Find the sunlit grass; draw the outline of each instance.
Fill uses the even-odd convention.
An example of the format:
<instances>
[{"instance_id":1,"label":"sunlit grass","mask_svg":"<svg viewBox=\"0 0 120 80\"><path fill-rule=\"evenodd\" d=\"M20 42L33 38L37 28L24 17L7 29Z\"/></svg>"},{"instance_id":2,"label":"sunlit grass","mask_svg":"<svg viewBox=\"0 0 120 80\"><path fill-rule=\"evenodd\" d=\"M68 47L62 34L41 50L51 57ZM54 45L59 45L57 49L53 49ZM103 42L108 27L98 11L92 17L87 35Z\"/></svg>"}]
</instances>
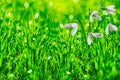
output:
<instances>
[{"instance_id":1,"label":"sunlit grass","mask_svg":"<svg viewBox=\"0 0 120 80\"><path fill-rule=\"evenodd\" d=\"M87 0L83 1L79 0L71 0L67 1L61 0L46 0L42 1L36 0L37 1L31 0L26 1L24 0L6 0L8 1L1 0L0 4L1 8L0 9L0 80L57 80L94 80L119 79L120 71L120 42L120 25L119 27L120 21L120 12L119 0L114 1L112 0L100 1L90 0L92 1ZM98 14L104 19L100 22L96 21L91 24L91 32L98 32L103 33L104 37L99 39L93 38L93 41L91 45L88 45L86 40L89 32L89 10L93 11L99 9L101 3L105 7L112 4L116 6L116 13L108 18L107 18L110 22L118 27L118 31L114 32L110 32L109 37L105 33L105 29L108 23L107 20L104 20L106 16L102 15L102 11ZM64 28L64 25L71 22L78 23L78 30L74 36L71 35L71 29ZM84 27L84 32L83 30Z\"/></svg>"}]
</instances>

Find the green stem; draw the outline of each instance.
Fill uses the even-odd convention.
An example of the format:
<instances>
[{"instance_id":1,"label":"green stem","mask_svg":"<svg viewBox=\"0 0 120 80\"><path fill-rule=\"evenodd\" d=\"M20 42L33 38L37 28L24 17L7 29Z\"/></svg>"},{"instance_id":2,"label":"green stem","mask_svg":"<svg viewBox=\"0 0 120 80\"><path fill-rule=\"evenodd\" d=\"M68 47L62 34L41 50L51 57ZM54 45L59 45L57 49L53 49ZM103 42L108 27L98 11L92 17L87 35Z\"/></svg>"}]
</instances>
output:
<instances>
[{"instance_id":1,"label":"green stem","mask_svg":"<svg viewBox=\"0 0 120 80\"><path fill-rule=\"evenodd\" d=\"M86 36L83 24L82 23L79 19L80 18L77 18L79 23L80 23L80 24L82 28L85 39L85 41L87 41L86 38Z\"/></svg>"}]
</instances>

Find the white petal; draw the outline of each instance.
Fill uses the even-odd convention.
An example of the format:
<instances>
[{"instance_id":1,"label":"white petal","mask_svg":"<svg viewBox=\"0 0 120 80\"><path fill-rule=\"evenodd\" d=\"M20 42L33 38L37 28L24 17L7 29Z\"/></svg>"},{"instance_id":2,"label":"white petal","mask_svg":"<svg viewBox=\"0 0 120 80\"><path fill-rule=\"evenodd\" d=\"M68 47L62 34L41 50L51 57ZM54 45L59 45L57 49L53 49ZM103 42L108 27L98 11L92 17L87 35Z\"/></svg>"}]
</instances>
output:
<instances>
[{"instance_id":1,"label":"white petal","mask_svg":"<svg viewBox=\"0 0 120 80\"><path fill-rule=\"evenodd\" d=\"M72 25L72 29L73 28L71 32L72 36L74 36L77 31L78 27L78 24L77 23L73 23Z\"/></svg>"},{"instance_id":2,"label":"white petal","mask_svg":"<svg viewBox=\"0 0 120 80\"><path fill-rule=\"evenodd\" d=\"M99 33L92 33L92 36L96 38L100 38L103 37L103 34Z\"/></svg>"},{"instance_id":3,"label":"white petal","mask_svg":"<svg viewBox=\"0 0 120 80\"><path fill-rule=\"evenodd\" d=\"M97 14L95 18L100 21L103 19L98 15Z\"/></svg>"},{"instance_id":4,"label":"white petal","mask_svg":"<svg viewBox=\"0 0 120 80\"><path fill-rule=\"evenodd\" d=\"M109 26L110 30L117 31L118 31L118 29L115 25L109 24Z\"/></svg>"},{"instance_id":5,"label":"white petal","mask_svg":"<svg viewBox=\"0 0 120 80\"><path fill-rule=\"evenodd\" d=\"M72 23L70 23L63 26L66 28L71 28L72 27Z\"/></svg>"},{"instance_id":6,"label":"white petal","mask_svg":"<svg viewBox=\"0 0 120 80\"><path fill-rule=\"evenodd\" d=\"M114 13L115 9L114 8L112 9L105 9L108 11L113 11Z\"/></svg>"},{"instance_id":7,"label":"white petal","mask_svg":"<svg viewBox=\"0 0 120 80\"><path fill-rule=\"evenodd\" d=\"M88 40L87 38L88 45L91 45L92 41L92 39L91 34L88 34Z\"/></svg>"},{"instance_id":8,"label":"white petal","mask_svg":"<svg viewBox=\"0 0 120 80\"><path fill-rule=\"evenodd\" d=\"M111 6L107 6L106 9L111 10L115 8L115 6L113 5L109 5Z\"/></svg>"},{"instance_id":9,"label":"white petal","mask_svg":"<svg viewBox=\"0 0 120 80\"><path fill-rule=\"evenodd\" d=\"M69 23L63 26L66 28L71 28L78 27L78 24L76 23Z\"/></svg>"},{"instance_id":10,"label":"white petal","mask_svg":"<svg viewBox=\"0 0 120 80\"><path fill-rule=\"evenodd\" d=\"M115 6L113 5L108 6L106 8L106 12L110 14L113 14L115 12L115 8L114 10Z\"/></svg>"},{"instance_id":11,"label":"white petal","mask_svg":"<svg viewBox=\"0 0 120 80\"><path fill-rule=\"evenodd\" d=\"M98 15L98 11L93 11L90 15L90 19L89 17L90 22L93 22L93 16Z\"/></svg>"},{"instance_id":12,"label":"white petal","mask_svg":"<svg viewBox=\"0 0 120 80\"><path fill-rule=\"evenodd\" d=\"M78 24L76 23L72 23L72 28L78 28Z\"/></svg>"},{"instance_id":13,"label":"white petal","mask_svg":"<svg viewBox=\"0 0 120 80\"><path fill-rule=\"evenodd\" d=\"M109 33L109 26L108 24L105 30L106 35L110 34Z\"/></svg>"},{"instance_id":14,"label":"white petal","mask_svg":"<svg viewBox=\"0 0 120 80\"><path fill-rule=\"evenodd\" d=\"M63 26L66 28L72 28L71 35L74 36L77 31L78 27L78 24L76 23L70 23Z\"/></svg>"},{"instance_id":15,"label":"white petal","mask_svg":"<svg viewBox=\"0 0 120 80\"><path fill-rule=\"evenodd\" d=\"M93 23L93 16L91 14L89 19L91 23L92 21Z\"/></svg>"},{"instance_id":16,"label":"white petal","mask_svg":"<svg viewBox=\"0 0 120 80\"><path fill-rule=\"evenodd\" d=\"M93 15L98 15L98 11L94 11L90 14Z\"/></svg>"},{"instance_id":17,"label":"white petal","mask_svg":"<svg viewBox=\"0 0 120 80\"><path fill-rule=\"evenodd\" d=\"M96 19L96 20L101 21L102 20L100 16L98 15L98 11L93 11L90 16L90 22L93 22L93 17L97 18Z\"/></svg>"},{"instance_id":18,"label":"white petal","mask_svg":"<svg viewBox=\"0 0 120 80\"><path fill-rule=\"evenodd\" d=\"M112 14L114 14L114 11L111 10L107 10L107 13Z\"/></svg>"},{"instance_id":19,"label":"white petal","mask_svg":"<svg viewBox=\"0 0 120 80\"><path fill-rule=\"evenodd\" d=\"M73 28L71 32L71 35L74 36L77 31L78 27L74 28Z\"/></svg>"}]
</instances>

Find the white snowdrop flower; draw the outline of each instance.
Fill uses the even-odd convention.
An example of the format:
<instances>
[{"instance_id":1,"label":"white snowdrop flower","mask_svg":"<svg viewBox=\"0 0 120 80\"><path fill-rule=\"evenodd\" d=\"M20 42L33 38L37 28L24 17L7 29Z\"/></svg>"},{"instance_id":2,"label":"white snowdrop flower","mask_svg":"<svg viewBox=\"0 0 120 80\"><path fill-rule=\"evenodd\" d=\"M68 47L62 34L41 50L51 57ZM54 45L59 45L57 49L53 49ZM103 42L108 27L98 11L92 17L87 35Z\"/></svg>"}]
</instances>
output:
<instances>
[{"instance_id":1,"label":"white snowdrop flower","mask_svg":"<svg viewBox=\"0 0 120 80\"><path fill-rule=\"evenodd\" d=\"M78 27L78 24L76 23L70 23L63 26L66 28L72 28L71 35L74 36L77 31Z\"/></svg>"},{"instance_id":2,"label":"white snowdrop flower","mask_svg":"<svg viewBox=\"0 0 120 80\"><path fill-rule=\"evenodd\" d=\"M25 2L24 5L25 8L28 8L29 7L29 3L27 2Z\"/></svg>"},{"instance_id":3,"label":"white snowdrop flower","mask_svg":"<svg viewBox=\"0 0 120 80\"><path fill-rule=\"evenodd\" d=\"M67 71L66 70L66 74L71 74L71 72Z\"/></svg>"},{"instance_id":4,"label":"white snowdrop flower","mask_svg":"<svg viewBox=\"0 0 120 80\"><path fill-rule=\"evenodd\" d=\"M39 13L37 12L35 15L35 19L37 19L39 17Z\"/></svg>"},{"instance_id":5,"label":"white snowdrop flower","mask_svg":"<svg viewBox=\"0 0 120 80\"><path fill-rule=\"evenodd\" d=\"M26 72L28 73L32 73L32 69L31 69Z\"/></svg>"},{"instance_id":6,"label":"white snowdrop flower","mask_svg":"<svg viewBox=\"0 0 120 80\"><path fill-rule=\"evenodd\" d=\"M114 25L110 23L109 23L106 28L105 30L106 34L107 35L108 35L110 30L114 31L118 31L118 28Z\"/></svg>"},{"instance_id":7,"label":"white snowdrop flower","mask_svg":"<svg viewBox=\"0 0 120 80\"><path fill-rule=\"evenodd\" d=\"M48 56L48 60L52 59L51 58L51 56Z\"/></svg>"},{"instance_id":8,"label":"white snowdrop flower","mask_svg":"<svg viewBox=\"0 0 120 80\"><path fill-rule=\"evenodd\" d=\"M101 21L102 20L100 16L98 15L98 11L93 11L90 15L90 16L89 20L90 18L90 22L93 22L93 18L94 18L99 21Z\"/></svg>"},{"instance_id":9,"label":"white snowdrop flower","mask_svg":"<svg viewBox=\"0 0 120 80\"><path fill-rule=\"evenodd\" d=\"M100 38L103 37L103 34L99 33L92 33L92 36L96 38Z\"/></svg>"},{"instance_id":10,"label":"white snowdrop flower","mask_svg":"<svg viewBox=\"0 0 120 80\"><path fill-rule=\"evenodd\" d=\"M98 38L102 38L103 36L103 34L99 33L91 33L91 31L88 35L88 40L87 38L88 45L91 45L92 41L92 37Z\"/></svg>"},{"instance_id":11,"label":"white snowdrop flower","mask_svg":"<svg viewBox=\"0 0 120 80\"><path fill-rule=\"evenodd\" d=\"M115 6L113 5L109 5L111 6L107 6L105 9L106 12L110 14L113 14L115 11Z\"/></svg>"},{"instance_id":12,"label":"white snowdrop flower","mask_svg":"<svg viewBox=\"0 0 120 80\"><path fill-rule=\"evenodd\" d=\"M92 41L92 36L90 32L88 35L88 40L87 38L88 45L91 45Z\"/></svg>"}]
</instances>

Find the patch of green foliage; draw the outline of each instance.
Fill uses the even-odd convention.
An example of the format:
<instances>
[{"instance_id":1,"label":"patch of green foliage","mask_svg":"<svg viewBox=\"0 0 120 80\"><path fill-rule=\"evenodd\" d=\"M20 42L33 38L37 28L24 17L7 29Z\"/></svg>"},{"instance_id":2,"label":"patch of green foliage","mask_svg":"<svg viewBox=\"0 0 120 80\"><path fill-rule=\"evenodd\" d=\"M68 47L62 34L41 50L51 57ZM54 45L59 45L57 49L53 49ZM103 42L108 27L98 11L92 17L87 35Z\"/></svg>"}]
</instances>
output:
<instances>
[{"instance_id":1,"label":"patch of green foliage","mask_svg":"<svg viewBox=\"0 0 120 80\"><path fill-rule=\"evenodd\" d=\"M109 0L101 1L103 0L98 1L94 0L71 0L67 1L63 0L50 0L52 1L46 0L0 0L0 80L104 80L108 79L115 80L120 79L120 22L120 11L119 0ZM110 20L113 23L118 27L118 32L111 32L111 34L100 39L93 39L93 43L89 46L86 41L87 36L88 32L89 16L89 9L92 11L99 9L101 3L104 7L112 4L116 6L116 12ZM77 33L73 36L70 35L70 29L61 28L62 25L67 23L74 22L79 23L77 18L79 18L83 25L85 30L83 30L80 24L79 24ZM98 25L99 23L97 20L91 27L93 31L101 31L105 35L104 30L107 24L106 20L102 24ZM96 30L93 29L98 26Z\"/></svg>"}]
</instances>

